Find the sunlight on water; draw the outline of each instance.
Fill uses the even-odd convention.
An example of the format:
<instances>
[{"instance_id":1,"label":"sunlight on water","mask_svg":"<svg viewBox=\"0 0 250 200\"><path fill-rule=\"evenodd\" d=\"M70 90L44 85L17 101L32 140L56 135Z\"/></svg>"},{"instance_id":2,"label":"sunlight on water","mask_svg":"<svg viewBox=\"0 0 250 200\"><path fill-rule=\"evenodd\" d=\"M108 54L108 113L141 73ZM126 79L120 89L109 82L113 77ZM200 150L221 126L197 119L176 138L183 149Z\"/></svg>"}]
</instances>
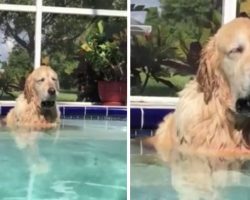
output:
<instances>
[{"instance_id":1,"label":"sunlight on water","mask_svg":"<svg viewBox=\"0 0 250 200\"><path fill-rule=\"evenodd\" d=\"M193 155L189 155L181 153L173 152L167 162L163 155L159 156L155 153L139 155L140 154L135 154L131 155L131 200L210 200L250 200L250 162L249 158L229 157L212 157Z\"/></svg>"},{"instance_id":2,"label":"sunlight on water","mask_svg":"<svg viewBox=\"0 0 250 200\"><path fill-rule=\"evenodd\" d=\"M0 200L74 200L91 199L95 200L104 199L126 199L126 121L86 120L63 120L60 129L46 132L33 132L21 130L11 131L6 128L1 128L0 141Z\"/></svg>"}]
</instances>

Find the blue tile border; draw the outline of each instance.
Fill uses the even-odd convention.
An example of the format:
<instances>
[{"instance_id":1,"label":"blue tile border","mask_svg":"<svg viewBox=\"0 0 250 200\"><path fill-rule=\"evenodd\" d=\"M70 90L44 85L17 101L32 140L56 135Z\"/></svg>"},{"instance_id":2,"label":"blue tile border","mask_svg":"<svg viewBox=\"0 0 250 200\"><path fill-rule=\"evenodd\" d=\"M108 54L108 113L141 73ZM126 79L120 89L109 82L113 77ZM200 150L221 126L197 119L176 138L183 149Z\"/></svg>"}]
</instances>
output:
<instances>
[{"instance_id":1,"label":"blue tile border","mask_svg":"<svg viewBox=\"0 0 250 200\"><path fill-rule=\"evenodd\" d=\"M168 108L130 108L131 116L130 128L133 129L137 130L142 129L156 129L158 125L163 119L166 115L174 111L174 109Z\"/></svg>"},{"instance_id":2,"label":"blue tile border","mask_svg":"<svg viewBox=\"0 0 250 200\"><path fill-rule=\"evenodd\" d=\"M93 117L101 116L99 117L106 117L113 118L113 117L117 118L126 119L127 117L127 107L123 106L117 107L109 106L111 107L99 106L76 106L58 105L61 115L62 118L75 118L90 117L94 116ZM1 105L0 108L0 117L2 117L6 116L9 111L13 106Z\"/></svg>"},{"instance_id":3,"label":"blue tile border","mask_svg":"<svg viewBox=\"0 0 250 200\"><path fill-rule=\"evenodd\" d=\"M174 108L165 108L131 107L130 110L130 123L131 137L146 136L152 135L152 130L155 130L160 122L163 120L164 116L174 111ZM116 106L97 106L93 105L89 106L85 106L77 105L78 106L59 105L60 112L62 118L72 118L95 117L104 117L123 119L127 119L127 107L123 106L118 107ZM14 106L5 105L0 105L0 116L6 116L7 112Z\"/></svg>"},{"instance_id":4,"label":"blue tile border","mask_svg":"<svg viewBox=\"0 0 250 200\"><path fill-rule=\"evenodd\" d=\"M163 119L166 115L174 111L170 109L162 109L156 108L152 109L144 108L143 111L144 111L143 116L143 129L155 129L159 126L158 125Z\"/></svg>"},{"instance_id":5,"label":"blue tile border","mask_svg":"<svg viewBox=\"0 0 250 200\"><path fill-rule=\"evenodd\" d=\"M133 106L130 110L131 114L130 127L130 136L131 138L142 137L150 136L154 135L155 130L158 126L158 124L162 121L164 117L170 113L171 113L175 110L172 108L157 108L137 107L133 108Z\"/></svg>"},{"instance_id":6,"label":"blue tile border","mask_svg":"<svg viewBox=\"0 0 250 200\"><path fill-rule=\"evenodd\" d=\"M67 107L65 106L63 107L64 111L65 112L61 113L62 117L73 116L71 117L79 116L83 116L87 115L85 113L86 108L84 107L79 106L71 107Z\"/></svg>"},{"instance_id":7,"label":"blue tile border","mask_svg":"<svg viewBox=\"0 0 250 200\"><path fill-rule=\"evenodd\" d=\"M13 106L1 106L0 112L1 111L0 115L3 116L7 115L7 114L12 107Z\"/></svg>"},{"instance_id":8,"label":"blue tile border","mask_svg":"<svg viewBox=\"0 0 250 200\"><path fill-rule=\"evenodd\" d=\"M115 116L126 116L127 118L127 108L126 107L122 109L119 107L108 107L108 110L107 115L110 116L108 115Z\"/></svg>"},{"instance_id":9,"label":"blue tile border","mask_svg":"<svg viewBox=\"0 0 250 200\"><path fill-rule=\"evenodd\" d=\"M131 129L141 129L143 126L143 115L142 108L131 108L130 111L130 125Z\"/></svg>"},{"instance_id":10,"label":"blue tile border","mask_svg":"<svg viewBox=\"0 0 250 200\"><path fill-rule=\"evenodd\" d=\"M107 107L86 107L85 109L86 111L85 115L94 116L107 116Z\"/></svg>"}]
</instances>

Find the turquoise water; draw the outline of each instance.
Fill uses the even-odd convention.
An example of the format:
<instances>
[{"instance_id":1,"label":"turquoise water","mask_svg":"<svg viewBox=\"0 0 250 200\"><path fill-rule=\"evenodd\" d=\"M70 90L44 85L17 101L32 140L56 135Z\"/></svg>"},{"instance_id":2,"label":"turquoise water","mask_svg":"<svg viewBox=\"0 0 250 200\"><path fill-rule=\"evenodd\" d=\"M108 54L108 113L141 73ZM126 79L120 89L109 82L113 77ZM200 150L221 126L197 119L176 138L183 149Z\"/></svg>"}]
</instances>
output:
<instances>
[{"instance_id":1,"label":"turquoise water","mask_svg":"<svg viewBox=\"0 0 250 200\"><path fill-rule=\"evenodd\" d=\"M62 120L62 124L60 129L56 131L44 132L27 132L20 130L12 132L3 127L0 131L0 198L2 200L101 200L126 199L126 121L88 120Z\"/></svg>"},{"instance_id":2,"label":"turquoise water","mask_svg":"<svg viewBox=\"0 0 250 200\"><path fill-rule=\"evenodd\" d=\"M178 153L174 153L169 156L163 154L158 155L154 152L145 152L145 149L139 153L134 151L131 155L131 200L250 200L250 158L236 157L224 158L226 157L209 157L193 155L187 155ZM135 145L132 144L132 150L136 149Z\"/></svg>"}]
</instances>

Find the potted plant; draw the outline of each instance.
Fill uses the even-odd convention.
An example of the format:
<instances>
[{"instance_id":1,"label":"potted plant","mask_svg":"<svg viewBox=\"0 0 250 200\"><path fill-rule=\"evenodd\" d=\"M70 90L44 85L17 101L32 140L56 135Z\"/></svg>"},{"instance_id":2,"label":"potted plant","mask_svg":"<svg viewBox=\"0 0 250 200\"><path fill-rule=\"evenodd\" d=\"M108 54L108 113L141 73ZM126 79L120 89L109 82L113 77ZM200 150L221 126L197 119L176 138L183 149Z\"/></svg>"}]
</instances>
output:
<instances>
[{"instance_id":1,"label":"potted plant","mask_svg":"<svg viewBox=\"0 0 250 200\"><path fill-rule=\"evenodd\" d=\"M122 31L118 33L113 35L110 39L107 39L107 36L104 30L104 24L102 20L97 23L97 31L93 33L93 32L87 35L85 41L81 46L81 57L92 69L95 73L98 80L98 90L100 99L103 104L110 105L122 105L126 103L127 92L126 83L127 78L126 67L126 49L127 45L126 40L126 32Z\"/></svg>"}]
</instances>

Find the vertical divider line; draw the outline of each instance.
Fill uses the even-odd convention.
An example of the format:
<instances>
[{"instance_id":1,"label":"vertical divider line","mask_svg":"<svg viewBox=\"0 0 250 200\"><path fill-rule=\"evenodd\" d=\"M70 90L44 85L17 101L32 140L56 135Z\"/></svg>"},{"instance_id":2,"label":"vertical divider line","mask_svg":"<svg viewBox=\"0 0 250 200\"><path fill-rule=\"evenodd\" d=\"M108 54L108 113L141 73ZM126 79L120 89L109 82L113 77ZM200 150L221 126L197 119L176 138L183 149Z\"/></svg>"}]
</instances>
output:
<instances>
[{"instance_id":1,"label":"vertical divider line","mask_svg":"<svg viewBox=\"0 0 250 200\"><path fill-rule=\"evenodd\" d=\"M237 7L237 0L223 0L222 9L222 24L224 24L232 20L236 17Z\"/></svg>"},{"instance_id":2,"label":"vertical divider line","mask_svg":"<svg viewBox=\"0 0 250 200\"><path fill-rule=\"evenodd\" d=\"M130 200L130 178L131 160L130 141L130 133L131 135L130 128L130 106L131 108L130 103L130 69L131 63L130 59L131 51L131 45L130 47L131 39L130 35L131 27L130 29L131 24L130 21L131 23L130 16L131 18L130 11L130 0L127 0L127 200Z\"/></svg>"},{"instance_id":3,"label":"vertical divider line","mask_svg":"<svg viewBox=\"0 0 250 200\"><path fill-rule=\"evenodd\" d=\"M106 111L105 116L108 117L109 115L109 107L107 107L105 106Z\"/></svg>"},{"instance_id":4,"label":"vertical divider line","mask_svg":"<svg viewBox=\"0 0 250 200\"><path fill-rule=\"evenodd\" d=\"M141 106L140 110L141 112L141 125L140 129L143 129L144 125L144 110Z\"/></svg>"},{"instance_id":5,"label":"vertical divider line","mask_svg":"<svg viewBox=\"0 0 250 200\"><path fill-rule=\"evenodd\" d=\"M84 113L84 119L86 117L87 113L87 106L85 106Z\"/></svg>"},{"instance_id":6,"label":"vertical divider line","mask_svg":"<svg viewBox=\"0 0 250 200\"><path fill-rule=\"evenodd\" d=\"M143 153L143 148L142 139L140 139L140 154L142 157Z\"/></svg>"},{"instance_id":7,"label":"vertical divider line","mask_svg":"<svg viewBox=\"0 0 250 200\"><path fill-rule=\"evenodd\" d=\"M36 68L40 67L41 58L41 54L42 32L42 0L37 0L36 3L36 12L35 29L35 48L34 63L34 67Z\"/></svg>"}]
</instances>

